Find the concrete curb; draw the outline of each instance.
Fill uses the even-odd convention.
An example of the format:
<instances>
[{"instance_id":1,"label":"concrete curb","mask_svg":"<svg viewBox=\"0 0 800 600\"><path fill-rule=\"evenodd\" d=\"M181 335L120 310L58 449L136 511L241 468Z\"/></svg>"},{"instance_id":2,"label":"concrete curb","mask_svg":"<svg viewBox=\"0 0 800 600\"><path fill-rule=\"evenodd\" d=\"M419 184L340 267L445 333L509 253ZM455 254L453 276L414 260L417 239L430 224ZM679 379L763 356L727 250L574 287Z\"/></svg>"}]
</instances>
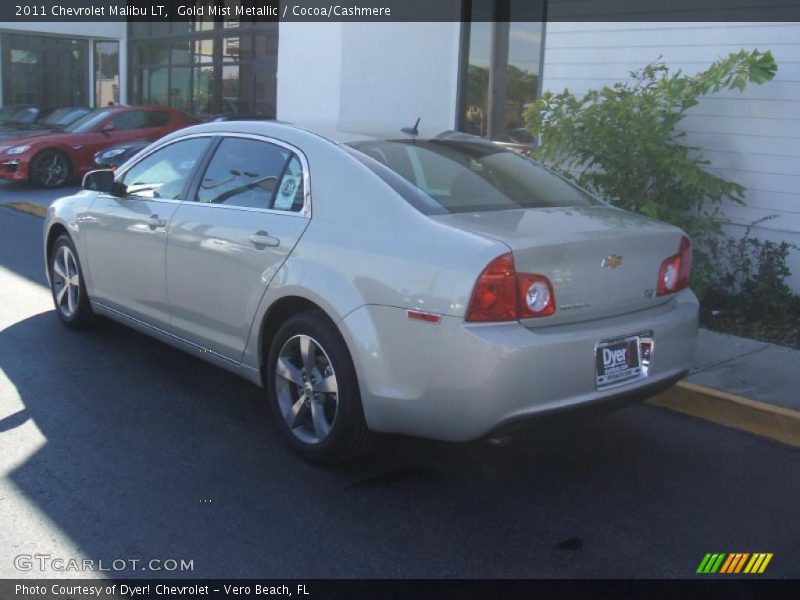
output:
<instances>
[{"instance_id":1,"label":"concrete curb","mask_svg":"<svg viewBox=\"0 0 800 600\"><path fill-rule=\"evenodd\" d=\"M11 202L2 202L0 205L21 212L40 217L46 216L48 207L38 204L27 202L22 202L15 201Z\"/></svg>"},{"instance_id":2,"label":"concrete curb","mask_svg":"<svg viewBox=\"0 0 800 600\"><path fill-rule=\"evenodd\" d=\"M681 381L673 388L649 400L648 403L724 425L733 428L773 439L795 447L800 447L800 412L750 399L685 381Z\"/></svg>"}]
</instances>

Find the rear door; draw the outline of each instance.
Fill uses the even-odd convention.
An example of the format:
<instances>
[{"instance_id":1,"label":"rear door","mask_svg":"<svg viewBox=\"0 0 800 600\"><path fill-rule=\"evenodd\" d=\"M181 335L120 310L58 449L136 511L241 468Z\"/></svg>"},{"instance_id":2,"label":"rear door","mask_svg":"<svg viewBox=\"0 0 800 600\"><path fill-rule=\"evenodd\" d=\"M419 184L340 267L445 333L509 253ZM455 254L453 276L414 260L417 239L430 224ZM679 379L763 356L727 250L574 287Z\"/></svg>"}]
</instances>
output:
<instances>
[{"instance_id":1,"label":"rear door","mask_svg":"<svg viewBox=\"0 0 800 600\"><path fill-rule=\"evenodd\" d=\"M187 201L182 203L174 215L167 251L166 267L172 330L178 335L215 353L236 361L241 360L255 313L267 287L294 247L308 225L310 213L307 162L299 151L280 142L249 135L233 135L223 137Z\"/></svg>"}]
</instances>

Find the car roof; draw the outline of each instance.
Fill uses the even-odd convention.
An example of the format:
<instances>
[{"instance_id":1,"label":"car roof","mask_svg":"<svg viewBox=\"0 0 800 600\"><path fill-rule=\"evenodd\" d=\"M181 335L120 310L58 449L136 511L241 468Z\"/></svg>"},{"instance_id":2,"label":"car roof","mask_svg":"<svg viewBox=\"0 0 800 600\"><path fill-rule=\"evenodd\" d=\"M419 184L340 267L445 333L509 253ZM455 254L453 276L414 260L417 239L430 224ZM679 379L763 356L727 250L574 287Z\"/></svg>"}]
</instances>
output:
<instances>
[{"instance_id":1,"label":"car roof","mask_svg":"<svg viewBox=\"0 0 800 600\"><path fill-rule=\"evenodd\" d=\"M204 123L185 128L177 132L184 135L192 133L252 133L267 136L278 136L282 130L304 131L326 139L337 144L347 144L359 142L410 139L461 139L480 142L486 142L481 138L448 130L427 130L420 127L417 137L400 131L409 125L402 124L392 131L384 126L376 127L365 126L351 127L329 122L306 122L292 123L274 120L255 121L251 120L234 120Z\"/></svg>"}]
</instances>

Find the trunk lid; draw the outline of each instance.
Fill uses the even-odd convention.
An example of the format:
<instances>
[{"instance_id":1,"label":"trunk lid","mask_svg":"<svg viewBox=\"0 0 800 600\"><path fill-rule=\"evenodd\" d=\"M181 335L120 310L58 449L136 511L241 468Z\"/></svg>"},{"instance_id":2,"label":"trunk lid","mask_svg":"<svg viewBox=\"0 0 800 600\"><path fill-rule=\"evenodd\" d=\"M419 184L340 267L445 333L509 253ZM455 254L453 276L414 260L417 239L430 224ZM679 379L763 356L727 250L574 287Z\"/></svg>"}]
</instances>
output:
<instances>
[{"instance_id":1,"label":"trunk lid","mask_svg":"<svg viewBox=\"0 0 800 600\"><path fill-rule=\"evenodd\" d=\"M655 293L660 265L664 259L677 253L683 233L678 228L638 215L607 206L587 206L456 213L430 217L441 223L500 241L511 247L517 272L545 275L552 282L557 310L554 316L523 320L526 326L537 327L596 319L646 309L670 300L670 296L657 297Z\"/></svg>"}]
</instances>

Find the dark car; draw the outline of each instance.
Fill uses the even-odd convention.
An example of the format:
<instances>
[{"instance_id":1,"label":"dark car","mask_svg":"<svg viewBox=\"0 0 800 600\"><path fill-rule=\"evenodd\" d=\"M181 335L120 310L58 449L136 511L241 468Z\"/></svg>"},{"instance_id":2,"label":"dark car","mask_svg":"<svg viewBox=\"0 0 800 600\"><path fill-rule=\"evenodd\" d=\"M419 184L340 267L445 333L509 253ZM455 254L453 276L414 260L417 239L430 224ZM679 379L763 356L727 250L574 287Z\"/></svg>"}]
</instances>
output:
<instances>
[{"instance_id":1,"label":"dark car","mask_svg":"<svg viewBox=\"0 0 800 600\"><path fill-rule=\"evenodd\" d=\"M71 180L78 179L94 168L94 156L97 152L116 144L134 140L158 138L189 124L187 116L181 112L166 107L154 106L115 106L96 109L61 130L46 132L16 140L0 141L0 179L16 181L28 181L46 188L57 187Z\"/></svg>"},{"instance_id":2,"label":"dark car","mask_svg":"<svg viewBox=\"0 0 800 600\"><path fill-rule=\"evenodd\" d=\"M45 132L62 130L90 112L92 109L85 107L65 107L56 109L49 111L40 111L38 120L28 123L24 123L20 122L0 127L0 141L12 139L19 139L34 135L38 135Z\"/></svg>"},{"instance_id":3,"label":"dark car","mask_svg":"<svg viewBox=\"0 0 800 600\"><path fill-rule=\"evenodd\" d=\"M142 140L134 140L115 145L96 153L94 157L94 163L97 168L114 169L121 165L140 151L159 138L149 138Z\"/></svg>"}]
</instances>

